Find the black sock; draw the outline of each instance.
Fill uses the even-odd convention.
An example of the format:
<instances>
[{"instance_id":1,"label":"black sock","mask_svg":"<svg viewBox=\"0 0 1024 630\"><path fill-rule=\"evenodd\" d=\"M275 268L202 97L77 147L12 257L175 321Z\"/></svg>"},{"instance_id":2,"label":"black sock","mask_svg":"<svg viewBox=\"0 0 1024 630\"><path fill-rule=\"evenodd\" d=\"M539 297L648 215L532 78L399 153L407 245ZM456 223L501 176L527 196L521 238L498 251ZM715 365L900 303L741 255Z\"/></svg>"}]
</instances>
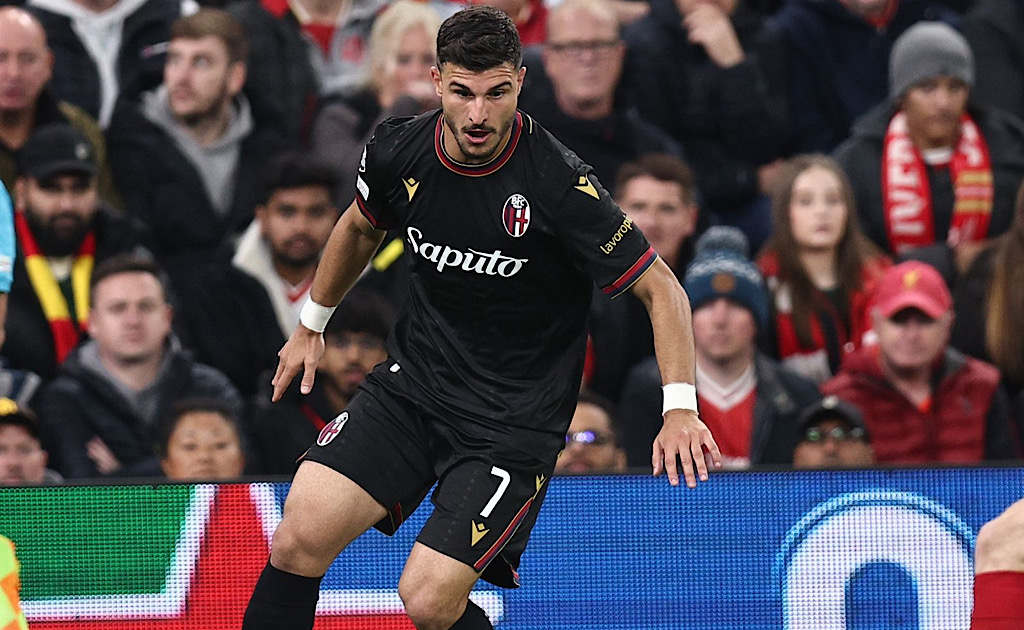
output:
<instances>
[{"instance_id":1,"label":"black sock","mask_svg":"<svg viewBox=\"0 0 1024 630\"><path fill-rule=\"evenodd\" d=\"M466 603L468 604L464 613L455 624L451 626L450 630L493 630L493 627L483 610L470 600Z\"/></svg>"},{"instance_id":2,"label":"black sock","mask_svg":"<svg viewBox=\"0 0 1024 630\"><path fill-rule=\"evenodd\" d=\"M313 626L321 578L305 577L279 570L268 562L261 575L247 607L242 626L242 630L311 630Z\"/></svg>"}]
</instances>

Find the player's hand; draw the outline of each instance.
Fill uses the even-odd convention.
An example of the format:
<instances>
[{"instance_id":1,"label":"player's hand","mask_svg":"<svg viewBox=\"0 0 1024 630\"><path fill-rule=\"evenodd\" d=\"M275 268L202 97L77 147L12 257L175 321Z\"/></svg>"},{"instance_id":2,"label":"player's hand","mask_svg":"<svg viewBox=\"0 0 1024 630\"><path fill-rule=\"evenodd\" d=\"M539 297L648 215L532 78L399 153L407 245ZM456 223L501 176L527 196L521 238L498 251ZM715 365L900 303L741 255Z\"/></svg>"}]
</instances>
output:
<instances>
[{"instance_id":1,"label":"player's hand","mask_svg":"<svg viewBox=\"0 0 1024 630\"><path fill-rule=\"evenodd\" d=\"M272 402L279 401L288 386L299 371L303 371L300 389L301 394L308 394L313 387L316 368L325 350L325 342L322 334L313 331L299 324L278 354L279 362L275 375L272 381L273 389Z\"/></svg>"},{"instance_id":2,"label":"player's hand","mask_svg":"<svg viewBox=\"0 0 1024 630\"><path fill-rule=\"evenodd\" d=\"M681 461L686 485L692 488L697 486L697 478L705 482L708 477L708 466L720 468L722 464L721 453L710 431L694 411L674 409L666 412L663 426L653 444L652 463L654 477L665 471L671 485L676 486L679 482L679 472L677 468L677 455Z\"/></svg>"}]
</instances>

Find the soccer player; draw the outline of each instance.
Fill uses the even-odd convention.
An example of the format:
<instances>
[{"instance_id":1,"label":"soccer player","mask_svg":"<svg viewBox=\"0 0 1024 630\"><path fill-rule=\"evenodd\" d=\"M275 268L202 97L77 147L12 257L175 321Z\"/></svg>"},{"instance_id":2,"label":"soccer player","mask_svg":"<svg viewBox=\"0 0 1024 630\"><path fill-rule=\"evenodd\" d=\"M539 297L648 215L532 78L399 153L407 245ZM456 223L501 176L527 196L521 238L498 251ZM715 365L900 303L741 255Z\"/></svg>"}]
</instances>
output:
<instances>
[{"instance_id":1,"label":"soccer player","mask_svg":"<svg viewBox=\"0 0 1024 630\"><path fill-rule=\"evenodd\" d=\"M405 234L411 294L387 344L389 358L372 371L344 411L325 427L297 470L272 546L271 557L252 595L243 625L244 630L312 628L320 579L338 553L371 526L389 534L415 509L435 481L434 510L413 547L398 586L407 614L418 629L491 629L487 616L467 598L478 577L503 587L518 587L517 568L576 404L586 344L585 322L593 279L611 296L632 290L649 309L665 388L664 425L652 448L653 473L667 472L671 485L679 484L678 454L687 486L707 478L708 464L721 465L717 444L696 414L693 341L687 297L674 276L577 157L515 107L526 70L521 64L521 43L508 16L488 6L472 6L446 20L437 36L437 67L430 69L443 108L414 118L385 120L367 146L359 167L356 202L339 219L326 248L298 326L281 351L272 397L277 400L301 370L301 391L309 393L324 345L321 333L333 309L360 274L389 228Z\"/></svg>"}]
</instances>

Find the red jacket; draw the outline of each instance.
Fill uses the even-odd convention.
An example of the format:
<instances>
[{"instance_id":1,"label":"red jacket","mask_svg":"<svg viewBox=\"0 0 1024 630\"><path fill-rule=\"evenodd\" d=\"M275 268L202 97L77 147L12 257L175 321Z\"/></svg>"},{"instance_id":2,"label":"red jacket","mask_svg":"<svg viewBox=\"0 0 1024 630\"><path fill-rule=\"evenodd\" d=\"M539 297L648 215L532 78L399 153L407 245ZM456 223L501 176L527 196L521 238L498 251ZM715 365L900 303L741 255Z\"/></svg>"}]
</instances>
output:
<instances>
[{"instance_id":1,"label":"red jacket","mask_svg":"<svg viewBox=\"0 0 1024 630\"><path fill-rule=\"evenodd\" d=\"M758 260L758 265L772 294L774 317L775 344L780 361L787 367L820 384L832 376L831 365L840 365L846 355L861 347L866 333L871 330L870 314L868 310L875 283L891 264L887 257L879 256L867 260L861 271L861 289L849 295L849 311L844 318L838 313L830 300L821 292L816 294L817 315L810 320L812 344L808 346L802 345L797 335L796 326L792 316L792 304L791 291L787 282L779 276L779 265L777 255L769 250ZM830 356L824 331L825 324L835 330L838 337L839 356ZM843 320L850 321L851 329L847 330Z\"/></svg>"},{"instance_id":2,"label":"red jacket","mask_svg":"<svg viewBox=\"0 0 1024 630\"><path fill-rule=\"evenodd\" d=\"M877 348L864 348L849 355L838 375L822 386L823 394L837 396L853 404L862 411L878 463L901 463L976 462L989 459L1011 459L1018 455L1009 422L1009 403L1005 393L999 386L1000 375L994 366L966 356L953 349L947 349L934 376L932 399L929 412L923 412L888 383L880 365Z\"/></svg>"}]
</instances>

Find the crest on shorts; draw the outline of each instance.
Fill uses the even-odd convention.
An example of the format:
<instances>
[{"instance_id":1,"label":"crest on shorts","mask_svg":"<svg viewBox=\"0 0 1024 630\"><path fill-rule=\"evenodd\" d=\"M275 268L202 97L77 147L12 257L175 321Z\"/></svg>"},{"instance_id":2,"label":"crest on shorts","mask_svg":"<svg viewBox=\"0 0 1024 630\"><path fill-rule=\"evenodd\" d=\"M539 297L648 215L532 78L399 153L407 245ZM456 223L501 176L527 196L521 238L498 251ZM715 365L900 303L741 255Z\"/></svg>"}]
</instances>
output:
<instances>
[{"instance_id":1,"label":"crest on shorts","mask_svg":"<svg viewBox=\"0 0 1024 630\"><path fill-rule=\"evenodd\" d=\"M529 225L531 216L531 211L530 206L527 200L522 194L517 193L510 196L503 206L503 224L507 233L512 237L517 238L525 234Z\"/></svg>"},{"instance_id":2,"label":"crest on shorts","mask_svg":"<svg viewBox=\"0 0 1024 630\"><path fill-rule=\"evenodd\" d=\"M338 435L349 418L348 412L343 412L335 418L323 428L320 432L316 442L318 446L325 447Z\"/></svg>"}]
</instances>

